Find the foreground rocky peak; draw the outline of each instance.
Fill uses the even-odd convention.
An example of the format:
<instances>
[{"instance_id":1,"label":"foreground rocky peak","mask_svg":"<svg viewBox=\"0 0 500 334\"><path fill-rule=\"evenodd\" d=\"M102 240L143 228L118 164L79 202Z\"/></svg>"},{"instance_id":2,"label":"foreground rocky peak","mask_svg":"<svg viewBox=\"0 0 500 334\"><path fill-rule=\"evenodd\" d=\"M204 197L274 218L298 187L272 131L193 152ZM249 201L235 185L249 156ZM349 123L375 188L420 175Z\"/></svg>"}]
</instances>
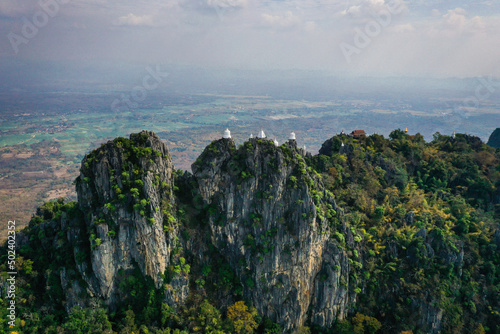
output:
<instances>
[{"instance_id":1,"label":"foreground rocky peak","mask_svg":"<svg viewBox=\"0 0 500 334\"><path fill-rule=\"evenodd\" d=\"M144 276L152 279L156 287L160 288L163 283L162 275L168 264L178 231L172 214L174 205L172 192L173 182L172 176L173 168L172 161L167 148L153 132L144 131L131 135L130 139L118 138L103 145L83 158L80 175L76 181L79 207L85 214L85 230L76 233L88 236L89 244L77 245L74 250L76 254L90 247L90 258L77 266L93 294L103 299L113 308L125 295L127 291L120 291L119 284L125 278L124 274L132 272L136 266ZM182 288L187 289L187 283Z\"/></svg>"},{"instance_id":2,"label":"foreground rocky peak","mask_svg":"<svg viewBox=\"0 0 500 334\"><path fill-rule=\"evenodd\" d=\"M231 265L244 284L244 297L252 301L260 313L281 324L285 330L295 331L310 317L312 323L322 326L331 324L337 317L345 317L348 303L355 299L353 294L349 293L349 276L350 268L346 252L334 241L330 239L331 233L338 228L346 230L338 218L340 211L332 197L323 187L320 178L307 166L303 156L305 152L292 140L278 147L270 140L251 139L237 149L232 139L221 139L210 144L192 167L203 201L210 207L208 218L212 242Z\"/></svg>"}]
</instances>

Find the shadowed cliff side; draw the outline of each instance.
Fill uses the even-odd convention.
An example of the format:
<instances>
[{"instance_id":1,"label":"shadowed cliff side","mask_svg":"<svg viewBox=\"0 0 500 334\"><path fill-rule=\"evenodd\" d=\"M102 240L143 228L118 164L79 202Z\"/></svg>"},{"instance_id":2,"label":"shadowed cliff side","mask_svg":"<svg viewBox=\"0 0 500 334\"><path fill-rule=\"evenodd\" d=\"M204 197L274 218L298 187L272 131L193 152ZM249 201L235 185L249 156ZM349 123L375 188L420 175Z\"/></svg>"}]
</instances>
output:
<instances>
[{"instance_id":1,"label":"shadowed cliff side","mask_svg":"<svg viewBox=\"0 0 500 334\"><path fill-rule=\"evenodd\" d=\"M492 147L496 148L500 148L500 128L496 128L490 136L488 141L487 144Z\"/></svg>"}]
</instances>

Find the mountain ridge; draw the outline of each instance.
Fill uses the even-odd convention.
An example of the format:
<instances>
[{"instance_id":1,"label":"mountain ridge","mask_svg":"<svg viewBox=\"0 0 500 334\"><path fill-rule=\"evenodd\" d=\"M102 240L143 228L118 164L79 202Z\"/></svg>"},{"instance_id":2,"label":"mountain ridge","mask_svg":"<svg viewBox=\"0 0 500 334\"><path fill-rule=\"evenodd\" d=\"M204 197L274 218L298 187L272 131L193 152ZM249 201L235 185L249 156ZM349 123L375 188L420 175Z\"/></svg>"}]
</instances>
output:
<instances>
[{"instance_id":1,"label":"mountain ridge","mask_svg":"<svg viewBox=\"0 0 500 334\"><path fill-rule=\"evenodd\" d=\"M85 156L76 185L79 203L49 202L40 208L27 229L19 234L17 247L22 259L19 270L43 288L27 307L42 306L52 308L63 329L71 328L71 316L79 310L108 309L115 326L104 324L110 330L125 330L126 317L151 330L187 330L206 333L199 324L204 321L188 313L210 309L215 316L215 331L231 332L308 332L391 332L411 331L432 333L460 331L466 326L495 332L496 314L485 311L498 309L497 288L499 277L500 229L498 225L500 172L498 155L474 136L458 134L453 138L437 134L432 143L426 143L419 134L412 136L395 129L388 140L379 135L356 138L340 135L326 141L318 155L313 156L298 148L294 139L276 147L272 140L252 138L237 148L232 139L219 139L208 145L192 167L193 173L174 170L167 148L153 132L146 131L109 142ZM477 282L488 298L480 301L478 288L472 288L473 307L462 301L471 282ZM461 291L459 295L443 286L445 282ZM236 319L245 318L247 327L241 330ZM479 264L469 261L475 251L481 260ZM34 328L36 320L22 319ZM240 311L239 317L231 318L235 308ZM22 267L30 261L35 270ZM251 307L245 310L240 301Z\"/></svg>"}]
</instances>

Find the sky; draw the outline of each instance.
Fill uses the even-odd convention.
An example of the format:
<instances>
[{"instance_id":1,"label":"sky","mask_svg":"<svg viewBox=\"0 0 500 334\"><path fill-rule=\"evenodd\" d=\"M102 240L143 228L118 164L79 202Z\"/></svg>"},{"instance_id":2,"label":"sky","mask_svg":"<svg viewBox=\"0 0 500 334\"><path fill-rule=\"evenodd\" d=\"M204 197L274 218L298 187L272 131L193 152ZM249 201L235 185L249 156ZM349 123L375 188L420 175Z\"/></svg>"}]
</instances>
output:
<instances>
[{"instance_id":1,"label":"sky","mask_svg":"<svg viewBox=\"0 0 500 334\"><path fill-rule=\"evenodd\" d=\"M399 76L453 78L487 76L500 77L500 1L375 0L94 0L0 0L0 62L62 61L88 64L111 63L166 64L207 68L274 70L318 70L340 75L367 76Z\"/></svg>"}]
</instances>

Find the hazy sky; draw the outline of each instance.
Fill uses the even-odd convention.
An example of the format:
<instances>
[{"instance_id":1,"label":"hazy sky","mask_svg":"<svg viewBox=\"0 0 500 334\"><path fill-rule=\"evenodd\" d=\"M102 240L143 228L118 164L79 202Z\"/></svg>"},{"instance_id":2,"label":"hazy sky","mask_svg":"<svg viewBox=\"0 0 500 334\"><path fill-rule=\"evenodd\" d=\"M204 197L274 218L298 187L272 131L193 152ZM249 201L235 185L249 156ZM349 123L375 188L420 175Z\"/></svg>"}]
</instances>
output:
<instances>
[{"instance_id":1,"label":"hazy sky","mask_svg":"<svg viewBox=\"0 0 500 334\"><path fill-rule=\"evenodd\" d=\"M340 74L367 75L401 75L443 77L500 76L500 1L374 0L161 0L0 0L0 60L65 60L89 63L106 61L129 63L161 63L205 67L220 67L250 69L318 69Z\"/></svg>"}]
</instances>

